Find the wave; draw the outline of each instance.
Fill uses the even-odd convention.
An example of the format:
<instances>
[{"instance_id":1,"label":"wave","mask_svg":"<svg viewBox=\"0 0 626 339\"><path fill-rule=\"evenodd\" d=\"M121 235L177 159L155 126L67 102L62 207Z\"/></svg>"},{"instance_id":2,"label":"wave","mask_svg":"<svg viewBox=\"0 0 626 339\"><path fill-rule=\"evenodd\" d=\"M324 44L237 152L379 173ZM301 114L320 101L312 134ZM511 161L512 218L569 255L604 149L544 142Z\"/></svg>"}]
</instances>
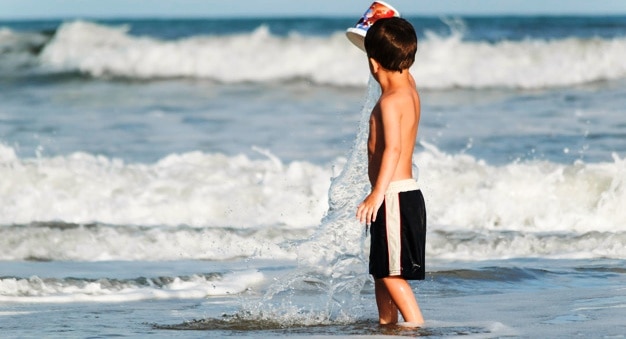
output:
<instances>
[{"instance_id":1,"label":"wave","mask_svg":"<svg viewBox=\"0 0 626 339\"><path fill-rule=\"evenodd\" d=\"M180 154L172 154L152 164L130 163L97 155L78 153L62 156L20 159L11 147L0 145L0 225L23 225L36 222L60 222L78 224L100 223L109 225L223 227L250 229L279 226L288 229L309 229L319 224L328 209L328 194L331 178L339 172L345 160L338 159L332 168L299 161L286 164L268 152L265 159L251 159L243 155L207 154L199 151ZM425 150L415 153L415 163L421 167L420 182L427 199L430 220L436 224L479 231L586 232L597 231L601 232L626 231L626 213L620 204L626 200L626 161L613 154L614 162L564 164L534 160L492 166L467 154L449 155L426 143L421 143Z\"/></svg>"},{"instance_id":2,"label":"wave","mask_svg":"<svg viewBox=\"0 0 626 339\"><path fill-rule=\"evenodd\" d=\"M77 224L100 223L114 225L223 227L246 228L272 227L305 228L318 224L328 206L326 196L333 170L304 162L283 163L271 154L264 159L254 160L242 155L231 157L220 154L206 154L199 152L172 154L153 164L125 163L121 160L83 153L48 158L18 159L13 148L0 145L0 175L3 179L0 185L0 225L25 224L36 222L58 221Z\"/></svg>"},{"instance_id":3,"label":"wave","mask_svg":"<svg viewBox=\"0 0 626 339\"><path fill-rule=\"evenodd\" d=\"M312 234L311 230L294 230L274 228L247 230L213 227L152 227L118 226L96 224L80 225L55 222L0 227L0 261L87 261L91 262L108 261L146 261L197 260L226 261L241 258L269 259L276 260L282 259L289 260L295 259L295 254L290 249L290 244L294 241L306 238Z\"/></svg>"},{"instance_id":4,"label":"wave","mask_svg":"<svg viewBox=\"0 0 626 339\"><path fill-rule=\"evenodd\" d=\"M152 79L169 78L207 79L225 83L254 82L272 82L304 80L318 84L336 86L366 86L369 75L364 54L349 43L342 31L326 36L306 36L295 33L284 36L273 35L266 26L261 26L251 32L227 35L200 35L174 40L163 40L151 37L130 35L128 26L109 26L83 21L64 22L56 31L53 38L42 42L44 35L20 35L7 29L0 31L0 46L12 51L11 62L29 64L36 62L44 72L76 72L98 78ZM446 37L429 31L421 41L416 61L412 69L420 87L443 89L459 87L470 88L538 88L574 85L626 78L626 67L622 57L626 54L626 38L564 38L551 40L534 38L518 41L506 41L493 42L464 40L463 30L454 30Z\"/></svg>"},{"instance_id":5,"label":"wave","mask_svg":"<svg viewBox=\"0 0 626 339\"><path fill-rule=\"evenodd\" d=\"M300 249L296 245L311 239L314 230L294 230L280 229L242 230L230 228L146 227L100 225L101 224L80 225L57 223L36 223L38 224L0 227L0 261L84 261L91 262L114 261L156 261L189 260L227 261L243 258L278 260L294 260L306 253L307 242ZM623 258L626 254L623 244L626 240L626 231L605 232L591 231L583 233L570 232L474 231L461 228L447 229L439 225L430 225L426 250L429 260L476 261L502 259L539 257L556 259ZM339 246L357 246L361 251L368 248L368 241L348 245L337 239ZM324 244L327 251L338 250L329 244ZM317 246L316 251L322 250L322 246Z\"/></svg>"},{"instance_id":6,"label":"wave","mask_svg":"<svg viewBox=\"0 0 626 339\"><path fill-rule=\"evenodd\" d=\"M577 259L600 258L611 258L618 259L623 258L626 253L622 245L626 240L626 231L606 232L598 232L592 231L580 234L573 232L551 232L497 231L469 231L461 229L447 230L438 230L434 226L435 230L430 232L427 244L427 256L432 259L458 261L475 261L523 258Z\"/></svg>"},{"instance_id":7,"label":"wave","mask_svg":"<svg viewBox=\"0 0 626 339\"><path fill-rule=\"evenodd\" d=\"M559 164L547 161L517 161L500 166L493 166L466 154L449 155L441 152L432 145L425 144L427 151L416 154L416 162L426 169L420 179L429 203L427 207L436 224L476 231L511 231L539 233L544 232L559 232L583 234L589 232L626 232L626 211L620 206L626 199L626 160L613 153L613 162L593 163L576 162L572 164Z\"/></svg>"},{"instance_id":8,"label":"wave","mask_svg":"<svg viewBox=\"0 0 626 339\"><path fill-rule=\"evenodd\" d=\"M37 66L39 62L38 56L51 38L51 34L32 32L16 32L9 29L0 27L0 74L6 75L19 73L19 71Z\"/></svg>"},{"instance_id":9,"label":"wave","mask_svg":"<svg viewBox=\"0 0 626 339\"><path fill-rule=\"evenodd\" d=\"M296 251L291 242L305 239L315 232L328 211L339 208L333 200L329 209L329 184L335 170L303 162L284 163L269 154L267 159L254 160L246 157L196 152L173 154L153 164L126 164L119 160L81 153L47 158L19 159L11 147L1 146L0 151L0 243L0 260L138 260L187 258L192 259L227 260L238 257L292 258L317 249L305 246ZM526 161L494 166L464 154L449 155L441 152L431 145L423 144L425 148L414 156L421 169L419 181L425 195L429 220L429 238L427 250L430 257L458 260L543 256L565 258L607 257L616 258L625 256L626 214L622 204L626 199L626 161L614 155L614 162L561 164L544 161ZM338 229L356 227L344 219L333 219ZM338 246L353 246L339 242ZM345 215L353 215L349 208Z\"/></svg>"},{"instance_id":10,"label":"wave","mask_svg":"<svg viewBox=\"0 0 626 339\"><path fill-rule=\"evenodd\" d=\"M198 274L187 276L140 277L133 279L122 279L102 278L98 279L76 278L44 278L33 276L28 278L10 277L0 277L0 302L57 303L86 302L122 302L161 299L198 299L210 296L220 296L241 293L251 286L260 283L264 278L261 272L253 270L224 274L220 273Z\"/></svg>"}]
</instances>

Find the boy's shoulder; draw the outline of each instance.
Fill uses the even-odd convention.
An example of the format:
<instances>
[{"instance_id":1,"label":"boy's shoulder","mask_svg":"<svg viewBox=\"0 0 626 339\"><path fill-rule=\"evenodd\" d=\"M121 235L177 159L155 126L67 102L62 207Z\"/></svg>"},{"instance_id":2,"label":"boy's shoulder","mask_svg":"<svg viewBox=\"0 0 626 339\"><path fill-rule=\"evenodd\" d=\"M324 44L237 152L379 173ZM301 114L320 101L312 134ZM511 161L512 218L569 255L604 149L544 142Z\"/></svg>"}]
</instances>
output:
<instances>
[{"instance_id":1,"label":"boy's shoulder","mask_svg":"<svg viewBox=\"0 0 626 339\"><path fill-rule=\"evenodd\" d=\"M379 103L383 109L388 107L392 109L397 106L407 104L414 104L415 100L419 101L419 95L415 87L406 86L383 94L380 98Z\"/></svg>"}]
</instances>

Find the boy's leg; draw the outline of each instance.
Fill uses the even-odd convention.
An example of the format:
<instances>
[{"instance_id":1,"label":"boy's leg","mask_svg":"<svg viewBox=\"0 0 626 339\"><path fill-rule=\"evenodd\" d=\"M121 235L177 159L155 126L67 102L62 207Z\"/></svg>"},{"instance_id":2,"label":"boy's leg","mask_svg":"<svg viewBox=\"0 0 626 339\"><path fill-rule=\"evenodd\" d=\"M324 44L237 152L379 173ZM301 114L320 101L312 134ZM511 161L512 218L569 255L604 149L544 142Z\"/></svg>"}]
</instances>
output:
<instances>
[{"instance_id":1,"label":"boy's leg","mask_svg":"<svg viewBox=\"0 0 626 339\"><path fill-rule=\"evenodd\" d=\"M398 308L404 319L404 321L421 325L424 321L422 314L412 290L408 282L400 276L391 276L381 279L377 279L376 282L381 281L387 296L393 301L395 308ZM377 304L378 302L378 283L376 286ZM379 315L381 309L379 303ZM396 322L397 320L397 310L396 312Z\"/></svg>"},{"instance_id":2,"label":"boy's leg","mask_svg":"<svg viewBox=\"0 0 626 339\"><path fill-rule=\"evenodd\" d=\"M396 324L398 321L398 309L395 304L390 295L382 279L375 279L375 289L376 301L378 309L379 315L379 324L383 325L392 324Z\"/></svg>"}]
</instances>

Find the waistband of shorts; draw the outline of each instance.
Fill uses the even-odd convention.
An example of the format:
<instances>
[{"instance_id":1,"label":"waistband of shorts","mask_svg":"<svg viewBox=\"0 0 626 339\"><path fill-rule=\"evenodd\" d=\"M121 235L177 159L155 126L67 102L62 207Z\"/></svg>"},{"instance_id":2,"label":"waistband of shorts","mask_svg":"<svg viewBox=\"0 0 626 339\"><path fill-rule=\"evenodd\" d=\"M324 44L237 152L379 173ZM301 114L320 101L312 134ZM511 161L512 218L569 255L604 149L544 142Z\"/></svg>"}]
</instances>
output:
<instances>
[{"instance_id":1,"label":"waistband of shorts","mask_svg":"<svg viewBox=\"0 0 626 339\"><path fill-rule=\"evenodd\" d=\"M418 183L415 179L411 178L411 179L400 180L391 182L388 187L386 193L387 194L392 194L402 192L418 190L420 189Z\"/></svg>"}]
</instances>

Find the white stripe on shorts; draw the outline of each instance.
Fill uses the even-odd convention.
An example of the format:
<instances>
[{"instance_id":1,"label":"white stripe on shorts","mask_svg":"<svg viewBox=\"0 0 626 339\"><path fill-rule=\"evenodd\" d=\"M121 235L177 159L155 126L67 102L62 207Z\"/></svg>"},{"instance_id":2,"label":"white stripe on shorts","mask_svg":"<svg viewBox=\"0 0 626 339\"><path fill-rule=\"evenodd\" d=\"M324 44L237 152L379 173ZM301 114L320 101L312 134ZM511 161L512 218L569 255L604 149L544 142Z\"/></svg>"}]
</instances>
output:
<instances>
[{"instance_id":1,"label":"white stripe on shorts","mask_svg":"<svg viewBox=\"0 0 626 339\"><path fill-rule=\"evenodd\" d=\"M401 275L401 221L399 199L398 193L408 191L418 190L419 186L416 180L412 179L408 179L391 182L385 194L385 204L387 240L389 255L389 276L396 276Z\"/></svg>"}]
</instances>

